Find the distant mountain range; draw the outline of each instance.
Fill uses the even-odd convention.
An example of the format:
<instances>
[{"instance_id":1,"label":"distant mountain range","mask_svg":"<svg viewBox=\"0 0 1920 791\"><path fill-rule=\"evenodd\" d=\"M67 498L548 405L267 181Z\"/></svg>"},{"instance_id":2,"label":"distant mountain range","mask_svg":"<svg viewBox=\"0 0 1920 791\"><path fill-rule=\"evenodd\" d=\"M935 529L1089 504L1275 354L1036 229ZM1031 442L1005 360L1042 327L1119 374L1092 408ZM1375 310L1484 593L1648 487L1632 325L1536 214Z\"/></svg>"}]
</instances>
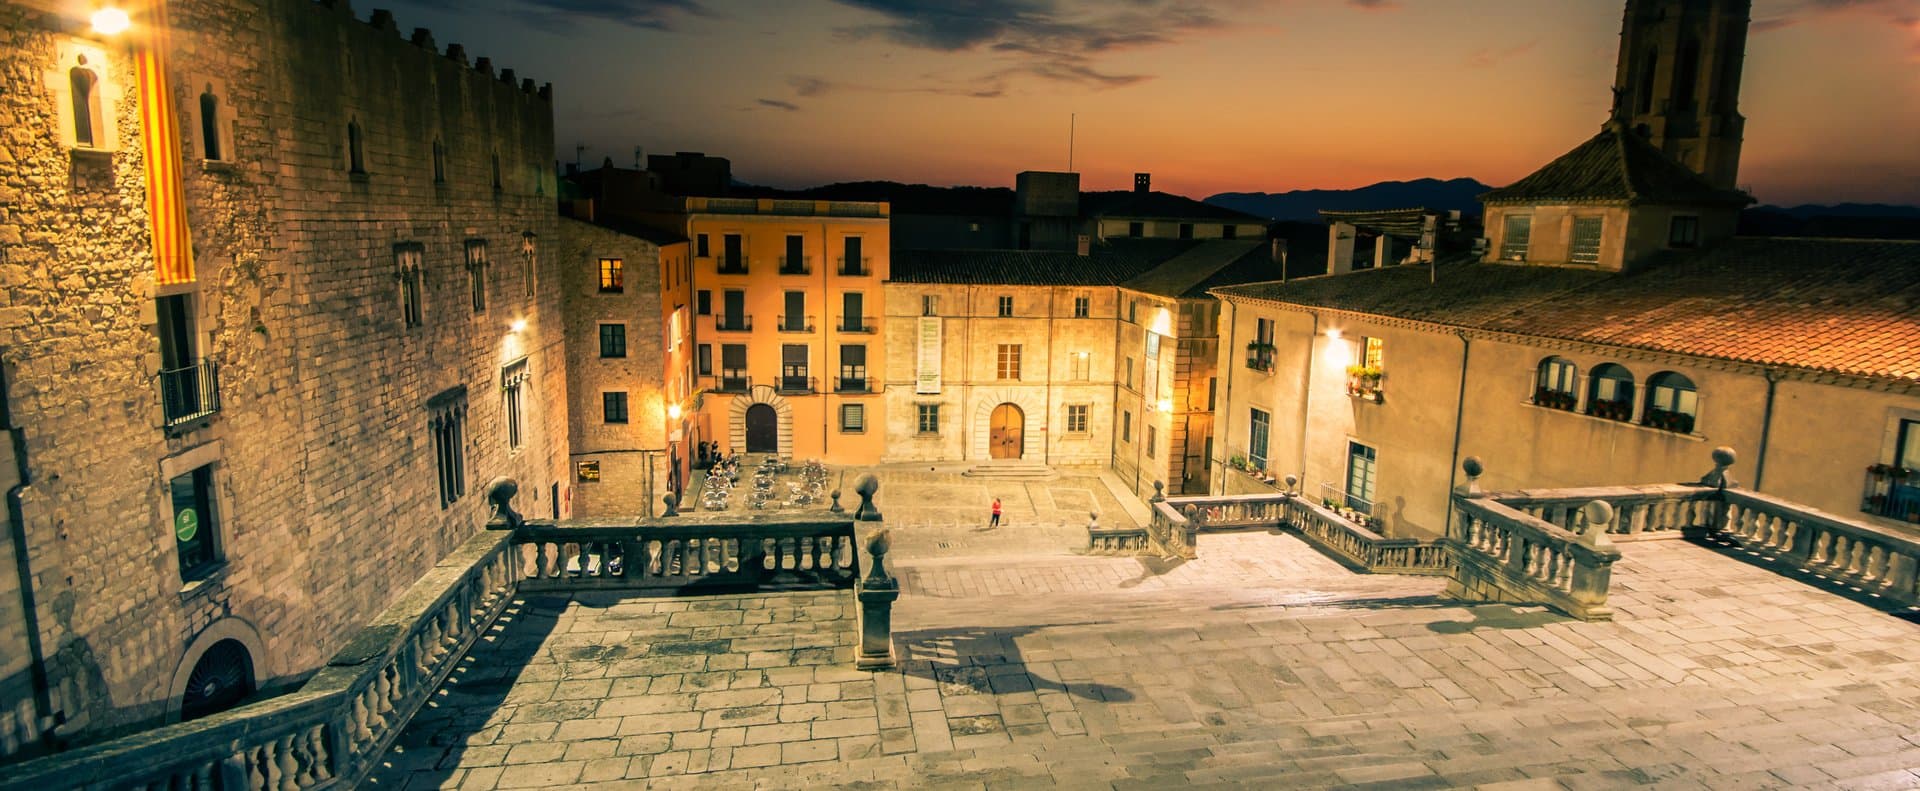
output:
<instances>
[{"instance_id":1,"label":"distant mountain range","mask_svg":"<svg viewBox=\"0 0 1920 791\"><path fill-rule=\"evenodd\" d=\"M1349 190L1300 190L1277 193L1223 193L1205 198L1204 202L1256 215L1284 221L1319 221L1318 210L1388 209L1422 207L1440 210L1456 210L1475 215L1481 213L1478 196L1494 188L1469 177L1445 180L1424 178L1410 181L1389 181Z\"/></svg>"}]
</instances>

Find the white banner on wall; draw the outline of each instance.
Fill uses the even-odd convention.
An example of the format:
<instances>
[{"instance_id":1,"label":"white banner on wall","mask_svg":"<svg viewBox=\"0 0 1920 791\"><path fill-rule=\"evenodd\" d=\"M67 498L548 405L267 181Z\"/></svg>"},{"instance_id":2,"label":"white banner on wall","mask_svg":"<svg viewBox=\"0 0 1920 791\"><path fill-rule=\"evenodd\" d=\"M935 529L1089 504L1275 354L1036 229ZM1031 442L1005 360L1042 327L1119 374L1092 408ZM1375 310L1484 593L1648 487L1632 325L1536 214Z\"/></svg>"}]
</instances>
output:
<instances>
[{"instance_id":1,"label":"white banner on wall","mask_svg":"<svg viewBox=\"0 0 1920 791\"><path fill-rule=\"evenodd\" d=\"M918 319L916 342L916 394L939 394L941 385L942 321L939 317L923 316Z\"/></svg>"}]
</instances>

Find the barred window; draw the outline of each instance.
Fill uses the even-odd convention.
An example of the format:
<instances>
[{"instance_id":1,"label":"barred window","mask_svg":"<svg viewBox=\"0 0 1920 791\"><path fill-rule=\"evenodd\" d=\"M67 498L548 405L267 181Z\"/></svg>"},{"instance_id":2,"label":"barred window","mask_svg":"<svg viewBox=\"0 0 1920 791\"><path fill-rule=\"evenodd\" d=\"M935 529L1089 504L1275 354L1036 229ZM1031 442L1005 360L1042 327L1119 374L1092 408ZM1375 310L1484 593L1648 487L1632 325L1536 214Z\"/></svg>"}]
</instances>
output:
<instances>
[{"instance_id":1,"label":"barred window","mask_svg":"<svg viewBox=\"0 0 1920 791\"><path fill-rule=\"evenodd\" d=\"M1573 220L1570 257L1572 263L1599 264L1604 223L1604 219L1600 217L1580 217Z\"/></svg>"},{"instance_id":2,"label":"barred window","mask_svg":"<svg viewBox=\"0 0 1920 791\"><path fill-rule=\"evenodd\" d=\"M1505 217L1503 238L1499 257L1503 260L1514 261L1524 261L1528 254L1530 244L1531 216L1510 214Z\"/></svg>"}]
</instances>

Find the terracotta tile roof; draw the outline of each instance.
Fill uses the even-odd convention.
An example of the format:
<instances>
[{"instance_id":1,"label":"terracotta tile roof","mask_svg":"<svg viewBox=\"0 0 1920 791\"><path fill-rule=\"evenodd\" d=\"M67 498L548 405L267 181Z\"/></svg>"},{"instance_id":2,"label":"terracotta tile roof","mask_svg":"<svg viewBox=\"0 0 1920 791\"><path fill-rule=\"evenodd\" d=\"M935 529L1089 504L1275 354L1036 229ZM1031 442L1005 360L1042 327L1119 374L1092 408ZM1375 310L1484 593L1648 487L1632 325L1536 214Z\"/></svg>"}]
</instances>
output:
<instances>
[{"instance_id":1,"label":"terracotta tile roof","mask_svg":"<svg viewBox=\"0 0 1920 791\"><path fill-rule=\"evenodd\" d=\"M1426 267L1411 266L1215 289L1223 298L1268 301L1331 308L1455 326L1909 382L1920 382L1920 242L1808 239L1740 238L1709 250L1667 257L1631 274L1616 274L1561 268L1450 261L1437 266L1433 285Z\"/></svg>"},{"instance_id":2,"label":"terracotta tile roof","mask_svg":"<svg viewBox=\"0 0 1920 791\"><path fill-rule=\"evenodd\" d=\"M1515 183L1483 194L1484 203L1535 202L1624 201L1634 203L1700 204L1724 204L1744 206L1753 200L1743 192L1719 189L1642 138L1618 124L1609 124L1596 136Z\"/></svg>"},{"instance_id":3,"label":"terracotta tile roof","mask_svg":"<svg viewBox=\"0 0 1920 791\"><path fill-rule=\"evenodd\" d=\"M1253 251L1266 249L1260 241L1236 240L1209 240L1201 242L1184 252L1121 284L1126 287L1147 293L1171 297L1205 296L1205 289L1197 287L1207 282ZM1277 266L1266 271L1263 276L1271 277ZM1232 282L1250 282L1255 277Z\"/></svg>"}]
</instances>

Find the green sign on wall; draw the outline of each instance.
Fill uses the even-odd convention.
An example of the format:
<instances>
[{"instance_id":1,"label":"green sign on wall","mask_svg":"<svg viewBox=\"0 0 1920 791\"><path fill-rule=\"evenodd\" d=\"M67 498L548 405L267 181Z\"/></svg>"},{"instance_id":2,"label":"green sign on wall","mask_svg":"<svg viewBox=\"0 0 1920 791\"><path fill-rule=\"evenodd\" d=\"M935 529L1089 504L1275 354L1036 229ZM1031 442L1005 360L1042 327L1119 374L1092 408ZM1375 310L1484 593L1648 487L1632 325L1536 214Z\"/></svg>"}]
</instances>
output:
<instances>
[{"instance_id":1,"label":"green sign on wall","mask_svg":"<svg viewBox=\"0 0 1920 791\"><path fill-rule=\"evenodd\" d=\"M185 542L191 541L197 535L198 525L198 519L196 510L192 508L185 508L176 513L175 530L178 541Z\"/></svg>"}]
</instances>

